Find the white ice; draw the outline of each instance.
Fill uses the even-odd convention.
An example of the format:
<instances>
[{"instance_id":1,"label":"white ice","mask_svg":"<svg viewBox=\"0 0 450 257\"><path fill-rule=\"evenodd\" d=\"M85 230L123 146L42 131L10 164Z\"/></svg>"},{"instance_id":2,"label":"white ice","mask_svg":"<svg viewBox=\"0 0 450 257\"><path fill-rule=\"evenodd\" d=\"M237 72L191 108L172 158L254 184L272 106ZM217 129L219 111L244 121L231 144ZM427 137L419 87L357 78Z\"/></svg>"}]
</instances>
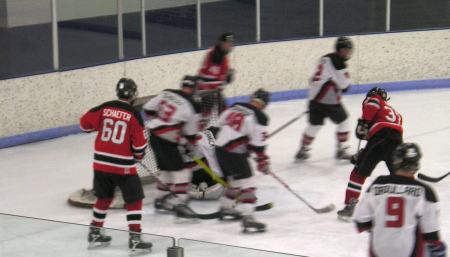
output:
<instances>
[{"instance_id":1,"label":"white ice","mask_svg":"<svg viewBox=\"0 0 450 257\"><path fill-rule=\"evenodd\" d=\"M298 255L320 257L331 256L354 257L367 256L368 234L357 234L354 224L338 221L335 211L324 214L316 214L272 177L256 173L255 182L258 186L258 203L275 202L275 207L270 210L256 213L256 218L268 225L268 232L256 234L242 234L240 222L201 221L197 224L175 224L173 216L154 214L153 201L154 185L144 186L147 197L144 201L142 229L146 233L246 247ZM92 165L94 134L79 134L0 150L1 177L0 182L0 213L11 214L88 225L93 211L68 205L67 200L70 193L82 188L92 188ZM269 140L268 152L271 158L272 170L300 195L317 208L333 203L338 209L342 209L345 191L352 165L334 159L336 148L335 125L328 121L314 142L311 159L299 164L293 163L293 157L298 149L301 136L306 125L306 118L304 117ZM445 89L393 92L389 103L404 117L404 141L418 143L424 153L421 172L430 176L439 176L449 171L450 165L450 89ZM63 244L62 250L41 249L39 240L22 234L24 242L21 246L7 240L10 233L16 235L31 222L21 223L13 219L7 223L16 229L4 225L0 226L0 256L33 256L29 254L21 254L21 249L34 249L35 256L124 256L126 247L126 233L114 236L115 245L90 252L86 250L87 227L71 227L55 225L51 230L34 228L43 241L50 240L56 249ZM270 132L307 109L305 100L271 103L266 110L271 118ZM447 242L450 238L450 195L449 178L432 185L440 197L441 205L442 238ZM351 116L351 152L357 151L358 140L353 134L357 119L361 114L361 105L364 95L343 96L343 101ZM125 210L110 210L104 227L127 230ZM216 212L218 205L215 201L202 202L194 201L191 206L200 213ZM389 173L382 162L367 181L366 187L376 176ZM152 256L165 256L165 247L156 247ZM232 256L231 252L216 249L214 256ZM159 239L151 238L156 246ZM194 256L190 252L185 252L185 256ZM202 256L199 250L195 256Z\"/></svg>"}]
</instances>

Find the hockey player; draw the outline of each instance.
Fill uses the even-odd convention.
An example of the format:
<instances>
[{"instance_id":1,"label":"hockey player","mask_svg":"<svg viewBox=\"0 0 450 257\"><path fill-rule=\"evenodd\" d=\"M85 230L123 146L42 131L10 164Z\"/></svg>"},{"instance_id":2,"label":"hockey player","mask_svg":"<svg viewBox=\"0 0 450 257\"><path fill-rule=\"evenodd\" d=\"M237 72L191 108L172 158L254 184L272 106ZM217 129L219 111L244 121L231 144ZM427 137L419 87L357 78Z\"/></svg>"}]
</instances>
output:
<instances>
[{"instance_id":1,"label":"hockey player","mask_svg":"<svg viewBox=\"0 0 450 257\"><path fill-rule=\"evenodd\" d=\"M265 152L267 135L268 117L263 111L269 101L269 93L262 88L252 94L252 99L250 103L237 103L232 106L221 114L217 124L220 129L217 137L216 146L216 151L219 164L227 180L227 186L224 194L221 198L221 210L222 216L233 216L239 219L242 215L244 231L248 228L254 228L260 231L265 231L266 225L255 220L253 213L257 199L255 195L255 187L251 183L252 171L247 158L251 152L255 153L258 170L263 173L267 174L270 172L269 159ZM242 212L232 208L238 199Z\"/></svg>"},{"instance_id":2,"label":"hockey player","mask_svg":"<svg viewBox=\"0 0 450 257\"><path fill-rule=\"evenodd\" d=\"M440 239L439 232L440 228L439 221L439 204L437 196L431 187L415 180L414 175L420 167L419 161L422 156L419 147L413 143L404 143L397 147L393 154L393 164L394 174L386 176L380 176L375 180L357 206L355 212L355 221L359 232L367 231L371 232L370 243L370 256L385 257L423 257L426 250L430 252L432 257L446 257L446 246Z\"/></svg>"},{"instance_id":3,"label":"hockey player","mask_svg":"<svg viewBox=\"0 0 450 257\"><path fill-rule=\"evenodd\" d=\"M347 154L348 145L349 123L348 114L340 100L342 93L348 92L351 82L347 68L346 61L350 59L353 48L353 44L349 38L342 36L337 39L335 46L335 52L326 55L321 58L317 69L310 82L310 88L308 96L309 100L309 123L305 131L304 131L300 149L295 156L296 160L304 160L310 157L309 151L311 150L311 145L324 123L325 118L329 118L338 125L336 136L338 142L336 156L337 159L350 159L351 156Z\"/></svg>"},{"instance_id":4,"label":"hockey player","mask_svg":"<svg viewBox=\"0 0 450 257\"><path fill-rule=\"evenodd\" d=\"M218 177L223 179L223 174L220 168L216 156L215 149L216 142L215 138L218 131L218 127L210 127L198 133L197 139L197 146L194 150L193 156L197 157L209 167L209 169L214 173L211 175L193 160L189 160L189 167L193 173L191 189L189 192L190 197L194 199L199 199L214 200L219 198L222 194L225 188L213 178L212 175Z\"/></svg>"},{"instance_id":5,"label":"hockey player","mask_svg":"<svg viewBox=\"0 0 450 257\"><path fill-rule=\"evenodd\" d=\"M137 174L135 162L143 158L147 142L144 135L144 123L139 111L130 104L137 95L137 87L134 81L128 78L121 78L116 86L117 100L106 102L88 111L80 120L80 128L86 132L98 131L95 143L94 165L94 189L97 200L93 209L93 218L88 236L90 247L100 244L110 244L111 237L105 235L102 228L110 205L113 200L116 187L120 188L126 205L128 226L130 230L129 247L132 251L138 249L147 250L151 249L152 243L141 240L142 200L144 196L140 178Z\"/></svg>"},{"instance_id":6,"label":"hockey player","mask_svg":"<svg viewBox=\"0 0 450 257\"><path fill-rule=\"evenodd\" d=\"M217 90L221 91L225 85L230 83L234 77L233 71L230 67L228 55L232 50L234 43L234 34L230 32L225 32L220 35L218 44L210 48L203 61L198 74L198 91L203 92L210 90ZM224 99L219 91L218 95L207 95L202 97L202 123L206 124L211 114L211 111L214 105L221 104L220 108L224 106Z\"/></svg>"},{"instance_id":7,"label":"hockey player","mask_svg":"<svg viewBox=\"0 0 450 257\"><path fill-rule=\"evenodd\" d=\"M349 220L353 213L354 208L361 193L362 188L367 177L369 177L379 162L384 161L386 164L391 174L395 171L392 166L392 154L395 148L403 142L402 136L403 132L402 123L402 116L390 106L387 103L388 99L386 90L378 87L374 87L368 93L362 105L362 118L358 119L358 124L356 130L356 136L361 140L368 140L365 148L359 151L355 156L356 160L351 160L355 165L350 175L345 197L345 208L338 212L338 218L345 220Z\"/></svg>"},{"instance_id":8,"label":"hockey player","mask_svg":"<svg viewBox=\"0 0 450 257\"><path fill-rule=\"evenodd\" d=\"M196 86L195 77L189 76L185 76L181 85L181 90L168 89L164 90L144 105L143 109L150 120L147 125L150 130L150 143L155 155L158 167L161 171L160 178L160 182L158 182L155 203L155 209L175 212L177 217L190 218L195 218L195 213L187 206L188 192L190 187L191 175L180 151L179 146L186 143L188 147L194 147L196 143L198 130L199 126L198 121L199 107L193 100L192 95Z\"/></svg>"}]
</instances>

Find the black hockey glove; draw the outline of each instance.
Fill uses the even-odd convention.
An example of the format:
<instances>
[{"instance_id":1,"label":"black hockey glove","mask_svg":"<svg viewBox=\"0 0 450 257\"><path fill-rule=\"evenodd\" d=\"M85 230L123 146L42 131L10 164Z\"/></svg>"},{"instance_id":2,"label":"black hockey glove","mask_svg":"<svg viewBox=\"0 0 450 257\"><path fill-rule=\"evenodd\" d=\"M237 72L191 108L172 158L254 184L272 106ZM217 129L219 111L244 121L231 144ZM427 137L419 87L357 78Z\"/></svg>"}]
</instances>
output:
<instances>
[{"instance_id":1,"label":"black hockey glove","mask_svg":"<svg viewBox=\"0 0 450 257\"><path fill-rule=\"evenodd\" d=\"M361 140L364 140L366 137L368 133L369 127L369 125L366 120L360 118L359 120L358 118L358 124L355 133L357 138Z\"/></svg>"}]
</instances>

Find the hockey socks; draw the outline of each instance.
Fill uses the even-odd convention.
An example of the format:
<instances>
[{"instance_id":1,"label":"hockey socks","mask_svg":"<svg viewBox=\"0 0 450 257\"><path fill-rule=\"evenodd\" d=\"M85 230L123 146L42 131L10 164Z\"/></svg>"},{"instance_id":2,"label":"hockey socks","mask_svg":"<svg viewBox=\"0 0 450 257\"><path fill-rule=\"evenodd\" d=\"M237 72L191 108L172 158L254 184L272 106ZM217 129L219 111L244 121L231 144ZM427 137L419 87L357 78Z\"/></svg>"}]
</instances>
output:
<instances>
[{"instance_id":1,"label":"hockey socks","mask_svg":"<svg viewBox=\"0 0 450 257\"><path fill-rule=\"evenodd\" d=\"M140 231L141 227L142 213L142 205L143 201L139 200L134 202L126 203L126 207L127 211L126 215L129 228L134 231Z\"/></svg>"},{"instance_id":2,"label":"hockey socks","mask_svg":"<svg viewBox=\"0 0 450 257\"><path fill-rule=\"evenodd\" d=\"M93 217L92 224L97 227L103 227L104 222L108 211L109 207L113 200L113 198L98 198L93 208Z\"/></svg>"},{"instance_id":3,"label":"hockey socks","mask_svg":"<svg viewBox=\"0 0 450 257\"><path fill-rule=\"evenodd\" d=\"M359 199L359 197L361 193L362 187L367 177L359 174L354 171L356 170L352 170L346 192L345 201L346 205L350 204L350 200L353 199Z\"/></svg>"}]
</instances>

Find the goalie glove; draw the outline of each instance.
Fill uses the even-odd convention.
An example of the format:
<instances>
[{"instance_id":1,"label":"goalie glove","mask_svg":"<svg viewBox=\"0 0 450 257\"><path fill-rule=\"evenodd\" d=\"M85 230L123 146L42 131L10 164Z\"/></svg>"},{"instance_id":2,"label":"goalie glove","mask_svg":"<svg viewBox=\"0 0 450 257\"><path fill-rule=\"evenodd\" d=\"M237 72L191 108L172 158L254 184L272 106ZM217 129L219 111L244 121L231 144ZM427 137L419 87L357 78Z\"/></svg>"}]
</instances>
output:
<instances>
[{"instance_id":1,"label":"goalie glove","mask_svg":"<svg viewBox=\"0 0 450 257\"><path fill-rule=\"evenodd\" d=\"M270 169L269 157L263 153L258 153L256 158L255 159L257 163L257 167L258 171L259 171L267 175L268 174L271 172Z\"/></svg>"},{"instance_id":2,"label":"goalie glove","mask_svg":"<svg viewBox=\"0 0 450 257\"><path fill-rule=\"evenodd\" d=\"M364 140L366 137L368 133L369 127L369 125L366 120L360 118L359 120L358 118L358 124L355 133L357 138L361 140Z\"/></svg>"},{"instance_id":3,"label":"goalie glove","mask_svg":"<svg viewBox=\"0 0 450 257\"><path fill-rule=\"evenodd\" d=\"M430 251L431 255L431 257L445 257L446 255L446 246L443 242L439 241L438 242L438 243L430 245L428 247Z\"/></svg>"}]
</instances>

